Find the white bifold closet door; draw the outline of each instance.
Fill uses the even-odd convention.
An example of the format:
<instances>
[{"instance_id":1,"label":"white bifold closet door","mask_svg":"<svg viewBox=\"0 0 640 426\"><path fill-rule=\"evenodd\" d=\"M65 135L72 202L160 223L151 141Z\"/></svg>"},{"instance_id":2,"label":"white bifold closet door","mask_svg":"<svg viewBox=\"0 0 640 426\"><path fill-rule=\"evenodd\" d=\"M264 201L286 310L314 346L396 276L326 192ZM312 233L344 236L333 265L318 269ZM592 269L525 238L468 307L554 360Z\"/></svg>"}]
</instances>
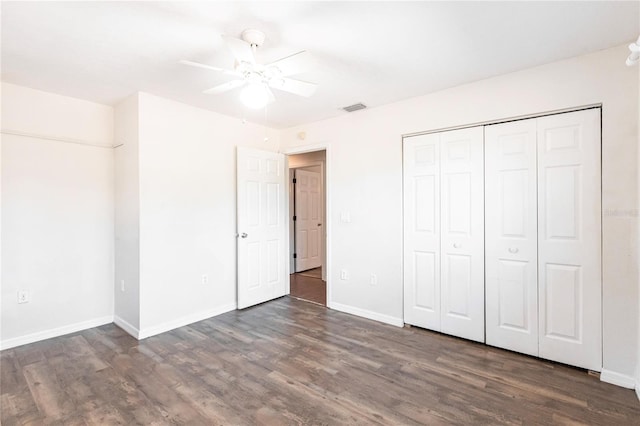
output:
<instances>
[{"instance_id":1,"label":"white bifold closet door","mask_svg":"<svg viewBox=\"0 0 640 426\"><path fill-rule=\"evenodd\" d=\"M596 371L602 370L601 291L601 175L600 108L546 117L537 119L538 177L538 222L539 326L540 332L538 356Z\"/></svg>"},{"instance_id":2,"label":"white bifold closet door","mask_svg":"<svg viewBox=\"0 0 640 426\"><path fill-rule=\"evenodd\" d=\"M536 120L532 119L489 126L485 126L485 177L486 291L486 343L531 355L538 356L538 302L537 221Z\"/></svg>"},{"instance_id":3,"label":"white bifold closet door","mask_svg":"<svg viewBox=\"0 0 640 426\"><path fill-rule=\"evenodd\" d=\"M404 318L405 323L437 331L441 331L440 303L440 134L427 134L403 139L404 207Z\"/></svg>"},{"instance_id":4,"label":"white bifold closet door","mask_svg":"<svg viewBox=\"0 0 640 426\"><path fill-rule=\"evenodd\" d=\"M482 127L471 128L404 138L404 188L405 236L404 243L405 323L415 325L477 341L484 341L484 254L483 131Z\"/></svg>"},{"instance_id":5,"label":"white bifold closet door","mask_svg":"<svg viewBox=\"0 0 640 426\"><path fill-rule=\"evenodd\" d=\"M487 343L493 345L597 371L602 369L601 305L601 216L600 109L587 110L486 127L486 253Z\"/></svg>"}]
</instances>

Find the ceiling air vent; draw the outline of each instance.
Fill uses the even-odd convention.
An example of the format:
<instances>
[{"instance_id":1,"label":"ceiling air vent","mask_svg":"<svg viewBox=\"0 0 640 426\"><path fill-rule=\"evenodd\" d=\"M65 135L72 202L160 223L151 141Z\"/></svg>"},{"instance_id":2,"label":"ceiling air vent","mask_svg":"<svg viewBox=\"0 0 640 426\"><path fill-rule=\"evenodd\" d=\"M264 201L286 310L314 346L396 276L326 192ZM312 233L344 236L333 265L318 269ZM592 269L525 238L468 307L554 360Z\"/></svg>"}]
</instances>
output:
<instances>
[{"instance_id":1,"label":"ceiling air vent","mask_svg":"<svg viewBox=\"0 0 640 426\"><path fill-rule=\"evenodd\" d=\"M349 106L343 107L342 109L348 112L352 112L366 108L366 105L365 105L361 103L357 103Z\"/></svg>"}]
</instances>

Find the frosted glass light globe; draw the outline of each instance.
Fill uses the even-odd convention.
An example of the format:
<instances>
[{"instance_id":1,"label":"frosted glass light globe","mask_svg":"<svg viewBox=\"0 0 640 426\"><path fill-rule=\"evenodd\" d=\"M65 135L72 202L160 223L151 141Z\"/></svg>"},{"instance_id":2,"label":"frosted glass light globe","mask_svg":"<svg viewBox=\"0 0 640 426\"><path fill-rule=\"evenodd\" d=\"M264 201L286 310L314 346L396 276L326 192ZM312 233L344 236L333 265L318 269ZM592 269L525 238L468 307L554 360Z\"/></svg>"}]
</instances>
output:
<instances>
[{"instance_id":1,"label":"frosted glass light globe","mask_svg":"<svg viewBox=\"0 0 640 426\"><path fill-rule=\"evenodd\" d=\"M258 109L264 107L268 103L269 99L267 89L265 85L260 83L250 83L241 91L240 95L240 99L243 104L247 107L253 109Z\"/></svg>"}]
</instances>

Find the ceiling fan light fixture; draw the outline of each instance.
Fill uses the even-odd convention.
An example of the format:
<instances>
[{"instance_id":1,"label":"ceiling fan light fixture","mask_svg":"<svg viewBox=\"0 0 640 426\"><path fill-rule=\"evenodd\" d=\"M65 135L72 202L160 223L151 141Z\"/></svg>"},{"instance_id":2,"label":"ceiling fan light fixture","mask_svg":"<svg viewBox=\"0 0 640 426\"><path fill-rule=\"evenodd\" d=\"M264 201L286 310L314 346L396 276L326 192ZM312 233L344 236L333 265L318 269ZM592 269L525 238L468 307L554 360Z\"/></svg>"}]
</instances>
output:
<instances>
[{"instance_id":1,"label":"ceiling fan light fixture","mask_svg":"<svg viewBox=\"0 0 640 426\"><path fill-rule=\"evenodd\" d=\"M253 109L259 109L267 105L269 100L269 96L268 89L266 85L262 83L250 83L244 88L243 88L240 94L240 99L243 104L247 107Z\"/></svg>"},{"instance_id":2,"label":"ceiling fan light fixture","mask_svg":"<svg viewBox=\"0 0 640 426\"><path fill-rule=\"evenodd\" d=\"M311 97L316 90L317 84L289 77L304 72L311 68L312 58L306 51L301 51L265 65L256 61L256 50L265 41L265 34L259 30L249 29L242 32L242 39L222 35L223 40L233 56L235 65L233 69L226 69L187 60L179 61L185 65L212 70L236 77L235 79L204 90L203 94L212 95L219 94L238 88L242 88L238 98L248 109L260 109L275 101L274 95L270 88L304 97Z\"/></svg>"}]
</instances>

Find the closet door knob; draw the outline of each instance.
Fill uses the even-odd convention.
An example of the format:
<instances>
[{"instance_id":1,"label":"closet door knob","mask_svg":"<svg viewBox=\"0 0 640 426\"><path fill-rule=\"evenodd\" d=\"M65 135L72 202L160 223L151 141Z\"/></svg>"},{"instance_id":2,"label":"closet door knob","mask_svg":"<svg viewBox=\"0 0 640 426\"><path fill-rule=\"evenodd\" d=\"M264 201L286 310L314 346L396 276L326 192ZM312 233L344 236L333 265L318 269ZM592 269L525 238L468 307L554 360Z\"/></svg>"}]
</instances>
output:
<instances>
[{"instance_id":1,"label":"closet door knob","mask_svg":"<svg viewBox=\"0 0 640 426\"><path fill-rule=\"evenodd\" d=\"M453 243L453 247L456 248L460 248L461 246L461 244L457 243Z\"/></svg>"},{"instance_id":2,"label":"closet door knob","mask_svg":"<svg viewBox=\"0 0 640 426\"><path fill-rule=\"evenodd\" d=\"M514 247L508 249L509 252L515 254L516 252L517 254L519 250L517 249L519 248L512 248Z\"/></svg>"}]
</instances>

